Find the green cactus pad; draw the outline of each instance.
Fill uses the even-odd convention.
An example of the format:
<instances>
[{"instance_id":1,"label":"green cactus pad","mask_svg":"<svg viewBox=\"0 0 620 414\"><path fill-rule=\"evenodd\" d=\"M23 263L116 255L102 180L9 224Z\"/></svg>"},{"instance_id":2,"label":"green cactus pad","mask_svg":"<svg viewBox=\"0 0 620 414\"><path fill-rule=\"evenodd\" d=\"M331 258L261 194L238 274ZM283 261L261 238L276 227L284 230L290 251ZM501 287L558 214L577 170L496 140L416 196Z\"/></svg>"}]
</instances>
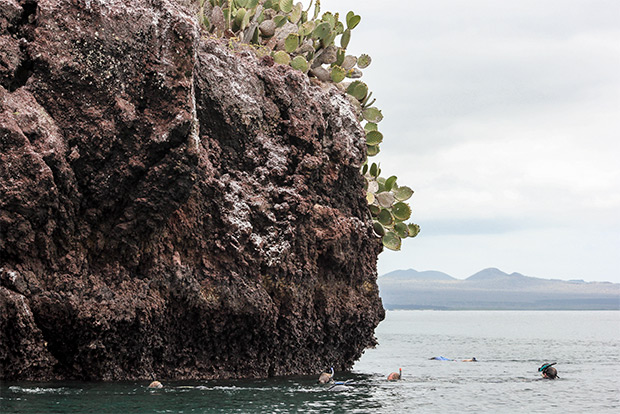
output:
<instances>
[{"instance_id":1,"label":"green cactus pad","mask_svg":"<svg viewBox=\"0 0 620 414\"><path fill-rule=\"evenodd\" d=\"M377 192L385 192L385 178L381 177L377 177L377 182L379 186Z\"/></svg>"},{"instance_id":2,"label":"green cactus pad","mask_svg":"<svg viewBox=\"0 0 620 414\"><path fill-rule=\"evenodd\" d=\"M380 237L384 236L385 234L385 228L377 221L373 221L373 229L376 234Z\"/></svg>"},{"instance_id":3,"label":"green cactus pad","mask_svg":"<svg viewBox=\"0 0 620 414\"><path fill-rule=\"evenodd\" d=\"M379 207L375 205L370 205L368 206L372 216L377 218L381 210L380 207Z\"/></svg>"},{"instance_id":4,"label":"green cactus pad","mask_svg":"<svg viewBox=\"0 0 620 414\"><path fill-rule=\"evenodd\" d=\"M288 53L284 51L278 51L273 54L274 63L275 62L281 64L288 65L291 61L291 59Z\"/></svg>"},{"instance_id":5,"label":"green cactus pad","mask_svg":"<svg viewBox=\"0 0 620 414\"><path fill-rule=\"evenodd\" d=\"M335 27L337 21L335 16L330 12L325 12L322 16L321 20L328 23L330 27L330 30L333 30Z\"/></svg>"},{"instance_id":6,"label":"green cactus pad","mask_svg":"<svg viewBox=\"0 0 620 414\"><path fill-rule=\"evenodd\" d=\"M368 171L369 166L367 165L369 164L365 163L362 168L362 175L365 175Z\"/></svg>"},{"instance_id":7,"label":"green cactus pad","mask_svg":"<svg viewBox=\"0 0 620 414\"><path fill-rule=\"evenodd\" d=\"M295 56L297 57L293 58L290 64L292 67L300 71L305 72L308 70L309 66L308 62L306 60L303 56Z\"/></svg>"},{"instance_id":8,"label":"green cactus pad","mask_svg":"<svg viewBox=\"0 0 620 414\"><path fill-rule=\"evenodd\" d=\"M368 146L367 144L367 155L369 156L373 156L377 155L380 151L380 149L378 145Z\"/></svg>"},{"instance_id":9,"label":"green cactus pad","mask_svg":"<svg viewBox=\"0 0 620 414\"><path fill-rule=\"evenodd\" d=\"M335 65L340 66L342 67L345 59L345 50L342 48L338 48L337 52L336 53L337 58L336 59ZM343 67L343 69L346 73L346 68Z\"/></svg>"},{"instance_id":10,"label":"green cactus pad","mask_svg":"<svg viewBox=\"0 0 620 414\"><path fill-rule=\"evenodd\" d=\"M236 3L238 7L240 7L245 8L247 4L248 0L236 0Z\"/></svg>"},{"instance_id":11,"label":"green cactus pad","mask_svg":"<svg viewBox=\"0 0 620 414\"><path fill-rule=\"evenodd\" d=\"M387 191L391 191L396 183L397 178L396 176L392 176L387 179L386 180L384 185L386 190Z\"/></svg>"},{"instance_id":12,"label":"green cactus pad","mask_svg":"<svg viewBox=\"0 0 620 414\"><path fill-rule=\"evenodd\" d=\"M279 28L285 25L288 20L286 16L280 15L278 15L274 17L273 20L275 23L277 28Z\"/></svg>"},{"instance_id":13,"label":"green cactus pad","mask_svg":"<svg viewBox=\"0 0 620 414\"><path fill-rule=\"evenodd\" d=\"M376 177L379 175L378 170L379 172L379 168L377 164L375 163L373 163L370 168L370 174L372 177Z\"/></svg>"},{"instance_id":14,"label":"green cactus pad","mask_svg":"<svg viewBox=\"0 0 620 414\"><path fill-rule=\"evenodd\" d=\"M321 40L321 43L322 47L329 47L329 46L334 44L335 36L336 38L336 33L332 31L330 31L328 35L328 36Z\"/></svg>"},{"instance_id":15,"label":"green cactus pad","mask_svg":"<svg viewBox=\"0 0 620 414\"><path fill-rule=\"evenodd\" d=\"M392 215L389 210L385 209L382 209L378 215L378 221L385 226L389 226L393 224L394 223L394 219Z\"/></svg>"},{"instance_id":16,"label":"green cactus pad","mask_svg":"<svg viewBox=\"0 0 620 414\"><path fill-rule=\"evenodd\" d=\"M397 251L400 250L401 246L401 238L395 233L391 231L388 231L382 238L382 242L385 247L391 250Z\"/></svg>"},{"instance_id":17,"label":"green cactus pad","mask_svg":"<svg viewBox=\"0 0 620 414\"><path fill-rule=\"evenodd\" d=\"M393 228L394 228L394 232L401 238L405 238L409 236L408 226L404 223L396 223Z\"/></svg>"},{"instance_id":18,"label":"green cactus pad","mask_svg":"<svg viewBox=\"0 0 620 414\"><path fill-rule=\"evenodd\" d=\"M411 210L409 206L405 203L403 202L398 202L392 206L392 212L395 218L400 221L404 221L409 219L411 215Z\"/></svg>"},{"instance_id":19,"label":"green cactus pad","mask_svg":"<svg viewBox=\"0 0 620 414\"><path fill-rule=\"evenodd\" d=\"M329 23L325 22L322 22L315 27L313 32L312 35L313 38L320 39L322 40L329 36L331 29Z\"/></svg>"},{"instance_id":20,"label":"green cactus pad","mask_svg":"<svg viewBox=\"0 0 620 414\"><path fill-rule=\"evenodd\" d=\"M301 20L303 9L303 7L301 3L297 3L293 8L289 16L289 21L294 24L296 24Z\"/></svg>"},{"instance_id":21,"label":"green cactus pad","mask_svg":"<svg viewBox=\"0 0 620 414\"><path fill-rule=\"evenodd\" d=\"M308 21L304 23L300 26L299 33L302 36L309 36L313 31L315 27L315 22L313 21Z\"/></svg>"},{"instance_id":22,"label":"green cactus pad","mask_svg":"<svg viewBox=\"0 0 620 414\"><path fill-rule=\"evenodd\" d=\"M377 131L368 131L366 135L366 141L367 145L372 146L377 145L381 143L383 139L383 136L381 132Z\"/></svg>"},{"instance_id":23,"label":"green cactus pad","mask_svg":"<svg viewBox=\"0 0 620 414\"><path fill-rule=\"evenodd\" d=\"M354 15L349 16L349 13L347 16L347 28L351 30L355 28L360 22L361 20L361 16L353 14Z\"/></svg>"},{"instance_id":24,"label":"green cactus pad","mask_svg":"<svg viewBox=\"0 0 620 414\"><path fill-rule=\"evenodd\" d=\"M226 27L229 28L230 26L231 20L231 16L230 9L228 8L223 8L222 11L226 23Z\"/></svg>"},{"instance_id":25,"label":"green cactus pad","mask_svg":"<svg viewBox=\"0 0 620 414\"><path fill-rule=\"evenodd\" d=\"M251 10L256 8L258 4L259 0L249 0L247 4L247 9L249 9Z\"/></svg>"},{"instance_id":26,"label":"green cactus pad","mask_svg":"<svg viewBox=\"0 0 620 414\"><path fill-rule=\"evenodd\" d=\"M363 110L362 114L364 119L370 122L376 123L380 122L383 118L383 116L380 110L374 107L370 107Z\"/></svg>"},{"instance_id":27,"label":"green cactus pad","mask_svg":"<svg viewBox=\"0 0 620 414\"><path fill-rule=\"evenodd\" d=\"M290 33L285 40L285 50L288 54L293 52L298 48L299 44L299 35L296 33Z\"/></svg>"},{"instance_id":28,"label":"green cactus pad","mask_svg":"<svg viewBox=\"0 0 620 414\"><path fill-rule=\"evenodd\" d=\"M334 83L338 83L345 79L345 73L344 69L339 66L334 66L332 69L331 74L331 78Z\"/></svg>"},{"instance_id":29,"label":"green cactus pad","mask_svg":"<svg viewBox=\"0 0 620 414\"><path fill-rule=\"evenodd\" d=\"M413 195L414 191L410 188L406 186L401 186L394 190L393 192L395 196L398 201L404 201L408 199Z\"/></svg>"},{"instance_id":30,"label":"green cactus pad","mask_svg":"<svg viewBox=\"0 0 620 414\"><path fill-rule=\"evenodd\" d=\"M315 6L313 14L313 19L311 20L316 20L318 17L320 13L320 2L321 1L317 0L315 4Z\"/></svg>"},{"instance_id":31,"label":"green cactus pad","mask_svg":"<svg viewBox=\"0 0 620 414\"><path fill-rule=\"evenodd\" d=\"M355 17L355 13L353 11L349 11L346 16L345 21L348 22L354 15Z\"/></svg>"},{"instance_id":32,"label":"green cactus pad","mask_svg":"<svg viewBox=\"0 0 620 414\"><path fill-rule=\"evenodd\" d=\"M376 123L368 122L364 125L364 130L367 131L374 131L378 130L378 126Z\"/></svg>"},{"instance_id":33,"label":"green cactus pad","mask_svg":"<svg viewBox=\"0 0 620 414\"><path fill-rule=\"evenodd\" d=\"M248 10L245 14L241 24L241 26L240 30L244 30L248 27L250 20L253 16L254 14L252 10Z\"/></svg>"},{"instance_id":34,"label":"green cactus pad","mask_svg":"<svg viewBox=\"0 0 620 414\"><path fill-rule=\"evenodd\" d=\"M343 49L346 49L349 45L350 40L351 42L351 29L346 29L340 38L340 47L341 45Z\"/></svg>"},{"instance_id":35,"label":"green cactus pad","mask_svg":"<svg viewBox=\"0 0 620 414\"><path fill-rule=\"evenodd\" d=\"M356 98L357 100L362 101L366 96L368 92L368 88L366 84L364 82L360 81L353 81L347 88L347 93L348 93Z\"/></svg>"},{"instance_id":36,"label":"green cactus pad","mask_svg":"<svg viewBox=\"0 0 620 414\"><path fill-rule=\"evenodd\" d=\"M408 224L408 229L409 237L415 237L419 234L420 230L420 227L416 224L415 224L411 223L413 224Z\"/></svg>"},{"instance_id":37,"label":"green cactus pad","mask_svg":"<svg viewBox=\"0 0 620 414\"><path fill-rule=\"evenodd\" d=\"M370 56L366 54L362 54L358 59L357 64L360 69L364 69L368 67L371 63L371 61L372 61Z\"/></svg>"},{"instance_id":38,"label":"green cactus pad","mask_svg":"<svg viewBox=\"0 0 620 414\"><path fill-rule=\"evenodd\" d=\"M280 0L279 3L279 9L285 13L291 13L291 12L293 9L293 0Z\"/></svg>"},{"instance_id":39,"label":"green cactus pad","mask_svg":"<svg viewBox=\"0 0 620 414\"><path fill-rule=\"evenodd\" d=\"M342 22L336 22L334 29L334 32L338 35L343 34L345 30L344 26Z\"/></svg>"}]
</instances>

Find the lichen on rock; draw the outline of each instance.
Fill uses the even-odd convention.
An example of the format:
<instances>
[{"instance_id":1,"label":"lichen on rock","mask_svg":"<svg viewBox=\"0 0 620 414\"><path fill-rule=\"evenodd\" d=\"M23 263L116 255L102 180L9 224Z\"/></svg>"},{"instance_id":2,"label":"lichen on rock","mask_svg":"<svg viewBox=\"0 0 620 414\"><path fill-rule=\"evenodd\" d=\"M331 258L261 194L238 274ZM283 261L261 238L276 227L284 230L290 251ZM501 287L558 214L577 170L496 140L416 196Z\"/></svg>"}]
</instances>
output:
<instances>
[{"instance_id":1,"label":"lichen on rock","mask_svg":"<svg viewBox=\"0 0 620 414\"><path fill-rule=\"evenodd\" d=\"M382 247L372 232L360 168L365 158L365 136L347 99L338 88L321 88L299 72L200 33L191 3L171 0L0 0L0 336L0 378L7 380L80 379L120 380L156 377L162 379L233 378L316 373L328 366L347 370L366 348L375 344L373 331L384 315L376 284L376 258Z\"/></svg>"}]
</instances>

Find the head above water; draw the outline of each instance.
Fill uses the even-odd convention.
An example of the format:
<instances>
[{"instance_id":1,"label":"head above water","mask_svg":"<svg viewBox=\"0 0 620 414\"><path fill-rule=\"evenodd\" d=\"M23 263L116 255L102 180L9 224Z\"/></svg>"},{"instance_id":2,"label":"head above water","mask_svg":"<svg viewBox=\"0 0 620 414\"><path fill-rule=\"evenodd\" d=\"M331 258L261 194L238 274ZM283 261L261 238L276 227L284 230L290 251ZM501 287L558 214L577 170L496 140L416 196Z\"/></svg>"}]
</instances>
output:
<instances>
[{"instance_id":1,"label":"head above water","mask_svg":"<svg viewBox=\"0 0 620 414\"><path fill-rule=\"evenodd\" d=\"M394 372L388 375L388 380L398 380L402 378L402 368L399 368L399 372L398 373Z\"/></svg>"},{"instance_id":2,"label":"head above water","mask_svg":"<svg viewBox=\"0 0 620 414\"><path fill-rule=\"evenodd\" d=\"M330 369L330 373L325 372L321 374L320 375L318 381L321 384L325 384L331 381L334 375L334 369L332 366Z\"/></svg>"},{"instance_id":3,"label":"head above water","mask_svg":"<svg viewBox=\"0 0 620 414\"><path fill-rule=\"evenodd\" d=\"M543 364L538 370L541 374L543 378L552 379L554 379L559 378L557 374L557 370L552 366L556 364L555 362L550 364L548 363Z\"/></svg>"}]
</instances>

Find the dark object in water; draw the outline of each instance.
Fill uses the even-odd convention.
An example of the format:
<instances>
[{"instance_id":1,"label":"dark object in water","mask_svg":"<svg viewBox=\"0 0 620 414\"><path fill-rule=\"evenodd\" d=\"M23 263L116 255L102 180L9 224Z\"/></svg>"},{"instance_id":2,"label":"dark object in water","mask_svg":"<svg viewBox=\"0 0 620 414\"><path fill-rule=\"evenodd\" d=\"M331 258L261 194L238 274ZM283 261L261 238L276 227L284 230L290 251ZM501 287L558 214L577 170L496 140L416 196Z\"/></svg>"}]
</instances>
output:
<instances>
[{"instance_id":1,"label":"dark object in water","mask_svg":"<svg viewBox=\"0 0 620 414\"><path fill-rule=\"evenodd\" d=\"M557 375L557 370L552 366L556 364L555 362L550 364L548 363L543 364L538 370L541 374L543 378L551 379L555 379L560 377Z\"/></svg>"}]
</instances>

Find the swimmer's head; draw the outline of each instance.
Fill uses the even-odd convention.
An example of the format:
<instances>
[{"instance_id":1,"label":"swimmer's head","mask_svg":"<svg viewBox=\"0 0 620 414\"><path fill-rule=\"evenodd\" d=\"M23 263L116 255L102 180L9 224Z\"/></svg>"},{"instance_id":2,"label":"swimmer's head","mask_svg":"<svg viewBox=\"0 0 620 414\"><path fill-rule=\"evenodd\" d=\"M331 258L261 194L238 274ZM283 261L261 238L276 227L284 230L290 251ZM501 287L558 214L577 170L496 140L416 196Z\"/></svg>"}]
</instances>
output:
<instances>
[{"instance_id":1,"label":"swimmer's head","mask_svg":"<svg viewBox=\"0 0 620 414\"><path fill-rule=\"evenodd\" d=\"M550 363L552 364L545 363L538 369L541 374L543 378L553 379L558 378L557 371L553 366L557 363Z\"/></svg>"}]
</instances>

